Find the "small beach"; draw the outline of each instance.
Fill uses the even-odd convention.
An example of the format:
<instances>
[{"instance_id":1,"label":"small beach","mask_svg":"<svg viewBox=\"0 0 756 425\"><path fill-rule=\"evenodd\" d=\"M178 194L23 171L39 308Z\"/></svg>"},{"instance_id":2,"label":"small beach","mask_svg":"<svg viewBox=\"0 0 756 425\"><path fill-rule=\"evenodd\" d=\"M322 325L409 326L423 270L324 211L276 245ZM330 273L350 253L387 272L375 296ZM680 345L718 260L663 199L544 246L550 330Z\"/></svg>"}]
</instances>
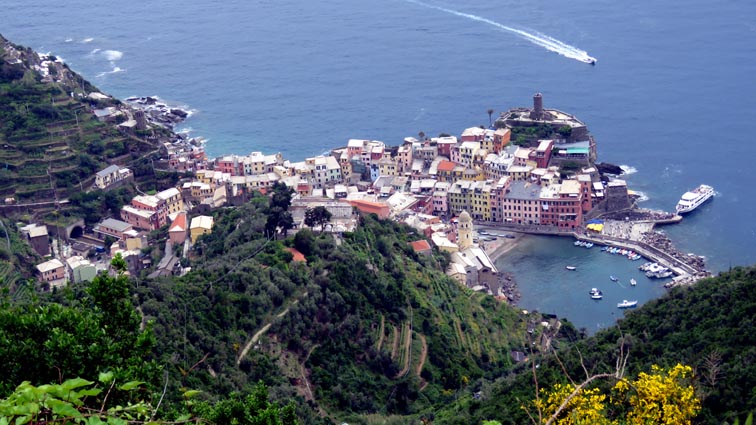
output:
<instances>
[{"instance_id":1,"label":"small beach","mask_svg":"<svg viewBox=\"0 0 756 425\"><path fill-rule=\"evenodd\" d=\"M495 236L496 239L488 241L489 240L481 240L478 245L484 250L494 264L500 257L517 247L521 240L527 236L526 234L511 232L505 232L515 237L514 238L510 238ZM491 232L497 233L497 229L492 227ZM489 231L489 229L481 228L478 230ZM504 234L504 232L499 231L498 233Z\"/></svg>"}]
</instances>

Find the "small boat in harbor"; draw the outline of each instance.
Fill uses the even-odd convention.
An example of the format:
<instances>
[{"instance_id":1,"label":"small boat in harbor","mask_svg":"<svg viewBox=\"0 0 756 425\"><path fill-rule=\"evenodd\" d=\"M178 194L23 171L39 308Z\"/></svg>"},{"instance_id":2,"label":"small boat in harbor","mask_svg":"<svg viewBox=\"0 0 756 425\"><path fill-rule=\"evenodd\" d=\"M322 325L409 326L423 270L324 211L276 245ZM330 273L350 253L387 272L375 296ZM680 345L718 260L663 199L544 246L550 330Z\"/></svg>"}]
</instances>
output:
<instances>
[{"instance_id":1,"label":"small boat in harbor","mask_svg":"<svg viewBox=\"0 0 756 425\"><path fill-rule=\"evenodd\" d=\"M618 281L618 278L616 276L612 275L609 277L611 281L616 282Z\"/></svg>"},{"instance_id":2,"label":"small boat in harbor","mask_svg":"<svg viewBox=\"0 0 756 425\"><path fill-rule=\"evenodd\" d=\"M576 266L568 266L570 265L564 267L566 268L564 269L572 271L576 270Z\"/></svg>"},{"instance_id":3,"label":"small boat in harbor","mask_svg":"<svg viewBox=\"0 0 756 425\"><path fill-rule=\"evenodd\" d=\"M630 279L630 284L631 286L635 286L637 285L637 281L633 278Z\"/></svg>"},{"instance_id":4,"label":"small boat in harbor","mask_svg":"<svg viewBox=\"0 0 756 425\"><path fill-rule=\"evenodd\" d=\"M589 292L591 299L598 300L602 299L603 295L601 291L600 290L596 288L592 288L590 292Z\"/></svg>"},{"instance_id":5,"label":"small boat in harbor","mask_svg":"<svg viewBox=\"0 0 756 425\"><path fill-rule=\"evenodd\" d=\"M623 300L623 302L617 304L617 307L620 308L632 308L637 306L638 301L636 300L633 301Z\"/></svg>"}]
</instances>

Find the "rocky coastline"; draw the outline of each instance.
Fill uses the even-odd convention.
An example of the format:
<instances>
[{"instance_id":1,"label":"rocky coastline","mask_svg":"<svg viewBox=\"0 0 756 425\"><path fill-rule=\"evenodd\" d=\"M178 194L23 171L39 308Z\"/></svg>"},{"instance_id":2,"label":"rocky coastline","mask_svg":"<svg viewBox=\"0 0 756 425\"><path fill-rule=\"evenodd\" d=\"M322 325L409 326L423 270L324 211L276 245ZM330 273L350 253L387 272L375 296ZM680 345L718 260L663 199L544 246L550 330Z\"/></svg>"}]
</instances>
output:
<instances>
[{"instance_id":1,"label":"rocky coastline","mask_svg":"<svg viewBox=\"0 0 756 425\"><path fill-rule=\"evenodd\" d=\"M184 107L170 105L156 96L136 96L127 98L126 97L125 102L134 109L142 110L145 114L145 116L149 122L165 127L172 130L179 124L192 115L193 111Z\"/></svg>"},{"instance_id":2,"label":"rocky coastline","mask_svg":"<svg viewBox=\"0 0 756 425\"><path fill-rule=\"evenodd\" d=\"M519 290L518 285L515 278L513 273L509 272L500 272L499 276L500 292L499 297L505 297L507 301L510 305L517 305L521 298L521 294Z\"/></svg>"}]
</instances>

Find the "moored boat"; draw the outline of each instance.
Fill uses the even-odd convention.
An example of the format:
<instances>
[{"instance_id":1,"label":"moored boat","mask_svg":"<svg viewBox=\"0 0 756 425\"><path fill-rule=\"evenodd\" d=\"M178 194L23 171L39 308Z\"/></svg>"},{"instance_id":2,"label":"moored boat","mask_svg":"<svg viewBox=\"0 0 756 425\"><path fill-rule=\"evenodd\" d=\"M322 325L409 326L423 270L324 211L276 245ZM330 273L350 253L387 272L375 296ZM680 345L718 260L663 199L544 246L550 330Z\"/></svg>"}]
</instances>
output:
<instances>
[{"instance_id":1,"label":"moored boat","mask_svg":"<svg viewBox=\"0 0 756 425\"><path fill-rule=\"evenodd\" d=\"M566 269L572 271L576 270L576 266L571 266L567 265L569 266L565 266Z\"/></svg>"},{"instance_id":2,"label":"moored boat","mask_svg":"<svg viewBox=\"0 0 756 425\"><path fill-rule=\"evenodd\" d=\"M598 300L602 299L603 295L601 291L600 290L596 288L592 288L590 292L589 292L591 299Z\"/></svg>"},{"instance_id":3,"label":"moored boat","mask_svg":"<svg viewBox=\"0 0 756 425\"><path fill-rule=\"evenodd\" d=\"M714 196L714 189L710 186L703 184L696 188L683 194L676 206L676 212L679 214L687 213L692 211L709 199Z\"/></svg>"},{"instance_id":4,"label":"moored boat","mask_svg":"<svg viewBox=\"0 0 756 425\"><path fill-rule=\"evenodd\" d=\"M637 300L632 301L624 300L622 302L617 304L617 307L620 308L632 308L636 306L638 302Z\"/></svg>"},{"instance_id":5,"label":"moored boat","mask_svg":"<svg viewBox=\"0 0 756 425\"><path fill-rule=\"evenodd\" d=\"M633 278L631 278L630 281L631 286L635 286L637 285L637 281Z\"/></svg>"}]
</instances>

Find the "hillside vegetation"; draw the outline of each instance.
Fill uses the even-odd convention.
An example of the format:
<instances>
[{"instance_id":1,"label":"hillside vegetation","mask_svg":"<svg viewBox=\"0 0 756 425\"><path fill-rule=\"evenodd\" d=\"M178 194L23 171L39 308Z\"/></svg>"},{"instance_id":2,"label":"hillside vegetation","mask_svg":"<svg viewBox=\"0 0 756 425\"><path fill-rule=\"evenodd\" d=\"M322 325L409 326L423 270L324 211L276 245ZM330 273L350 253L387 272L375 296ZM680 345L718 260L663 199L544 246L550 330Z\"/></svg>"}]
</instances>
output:
<instances>
[{"instance_id":1,"label":"hillside vegetation","mask_svg":"<svg viewBox=\"0 0 756 425\"><path fill-rule=\"evenodd\" d=\"M0 148L0 197L16 197L18 201L53 201L56 195L62 199L70 193L88 188L94 182L94 173L112 163L126 163L155 148L154 143L147 142L145 138L119 132L116 127L117 121L108 125L96 119L93 109L121 104L113 99L94 100L85 95L98 90L59 61L48 64L48 73L64 76L54 81L43 80L43 75L33 67L39 63L39 57L32 50L7 43L0 35Z\"/></svg>"},{"instance_id":2,"label":"hillside vegetation","mask_svg":"<svg viewBox=\"0 0 756 425\"><path fill-rule=\"evenodd\" d=\"M147 318L152 318L159 347L183 387L212 388L212 393L223 393L261 379L287 396L296 396L322 408L322 413L357 413L412 414L452 399L454 392L490 372L510 367L509 350L524 344L525 327L514 310L490 298L464 289L441 273L442 256L419 257L407 243L420 237L410 228L364 216L357 231L336 238L330 234L318 235L304 229L283 242L264 238L268 199L259 197L242 207L217 213L213 234L200 238L198 257L192 262L195 271L182 278L143 283L137 291L141 308ZM292 263L286 244L296 246L307 257L307 263Z\"/></svg>"}]
</instances>

